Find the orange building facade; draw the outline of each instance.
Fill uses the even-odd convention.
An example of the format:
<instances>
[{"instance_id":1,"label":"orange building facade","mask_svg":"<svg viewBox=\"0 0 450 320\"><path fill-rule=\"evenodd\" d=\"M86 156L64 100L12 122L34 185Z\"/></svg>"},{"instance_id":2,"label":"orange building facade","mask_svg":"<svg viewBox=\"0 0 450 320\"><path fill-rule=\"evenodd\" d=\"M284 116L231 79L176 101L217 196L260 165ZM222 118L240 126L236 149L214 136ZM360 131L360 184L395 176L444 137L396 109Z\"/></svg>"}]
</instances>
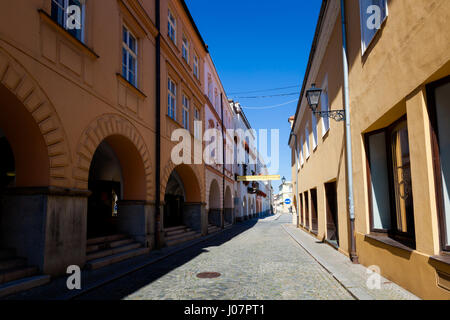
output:
<instances>
[{"instance_id":1,"label":"orange building facade","mask_svg":"<svg viewBox=\"0 0 450 320\"><path fill-rule=\"evenodd\" d=\"M127 258L144 254L155 248L180 242L180 233L185 233L192 238L208 234L204 163L195 164L193 151L191 164L174 165L171 156L172 149L180 142L171 136L176 129L187 129L192 143L202 146L201 132L197 132L194 121L202 121L207 98L203 90L205 81L203 69L208 50L184 2L178 0L154 1L121 0L108 2L107 7L103 1L21 0L0 4L0 153L1 157L0 214L0 253L9 258L19 257L27 259L19 278L41 273L54 276L64 274L69 264L97 268L114 262L106 258L120 253ZM0 278L0 284L19 277ZM81 10L71 12L69 6L74 4Z\"/></svg>"}]
</instances>

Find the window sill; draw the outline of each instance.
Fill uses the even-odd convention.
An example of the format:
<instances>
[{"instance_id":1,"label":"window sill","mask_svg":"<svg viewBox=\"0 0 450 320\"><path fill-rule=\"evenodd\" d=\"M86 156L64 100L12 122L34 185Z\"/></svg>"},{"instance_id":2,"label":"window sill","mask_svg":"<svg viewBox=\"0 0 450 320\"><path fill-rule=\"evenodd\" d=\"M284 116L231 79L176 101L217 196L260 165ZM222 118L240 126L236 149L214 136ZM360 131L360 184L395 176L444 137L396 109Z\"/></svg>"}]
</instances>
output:
<instances>
[{"instance_id":1,"label":"window sill","mask_svg":"<svg viewBox=\"0 0 450 320\"><path fill-rule=\"evenodd\" d=\"M93 59L98 59L99 55L96 53L90 48L71 34L65 29L52 19L50 15L42 9L38 9L38 12L42 20L52 27L58 32L84 52Z\"/></svg>"},{"instance_id":2,"label":"window sill","mask_svg":"<svg viewBox=\"0 0 450 320\"><path fill-rule=\"evenodd\" d=\"M183 127L177 120L172 118L167 114L165 115L167 119L171 122L175 124L180 128L184 128Z\"/></svg>"},{"instance_id":3,"label":"window sill","mask_svg":"<svg viewBox=\"0 0 450 320\"><path fill-rule=\"evenodd\" d=\"M116 73L117 78L123 83L136 94L139 96L143 99L147 98L147 96L141 91L126 79L120 74L118 73Z\"/></svg>"},{"instance_id":4,"label":"window sill","mask_svg":"<svg viewBox=\"0 0 450 320\"><path fill-rule=\"evenodd\" d=\"M442 254L438 256L432 256L431 255L430 260L440 263L446 264L446 265L450 266L450 255L445 253Z\"/></svg>"},{"instance_id":5,"label":"window sill","mask_svg":"<svg viewBox=\"0 0 450 320\"><path fill-rule=\"evenodd\" d=\"M411 253L415 250L391 238L386 235L380 235L368 234L364 236L366 239L370 239L395 248Z\"/></svg>"}]
</instances>

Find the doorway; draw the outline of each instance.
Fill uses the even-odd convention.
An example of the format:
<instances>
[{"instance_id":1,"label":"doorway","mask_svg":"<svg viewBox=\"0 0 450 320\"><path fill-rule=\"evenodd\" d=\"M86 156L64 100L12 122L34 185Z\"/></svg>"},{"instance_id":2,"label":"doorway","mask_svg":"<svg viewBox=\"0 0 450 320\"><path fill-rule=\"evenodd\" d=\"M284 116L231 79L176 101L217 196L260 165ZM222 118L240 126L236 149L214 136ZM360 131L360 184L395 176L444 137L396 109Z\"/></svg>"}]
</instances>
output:
<instances>
[{"instance_id":1,"label":"doorway","mask_svg":"<svg viewBox=\"0 0 450 320\"><path fill-rule=\"evenodd\" d=\"M308 192L306 192L304 193L305 209L305 228L308 229L309 229L310 225L309 220L309 199Z\"/></svg>"},{"instance_id":2,"label":"doorway","mask_svg":"<svg viewBox=\"0 0 450 320\"><path fill-rule=\"evenodd\" d=\"M90 169L88 186L91 194L88 200L87 225L87 238L89 239L117 234L118 232L118 203L122 198L122 170L118 159L114 151L108 143L104 140L99 146L94 154Z\"/></svg>"},{"instance_id":3,"label":"doorway","mask_svg":"<svg viewBox=\"0 0 450 320\"><path fill-rule=\"evenodd\" d=\"M180 226L184 225L183 218L183 212L185 200L185 196L184 187L180 177L179 177L175 171L171 175L168 182L164 199L165 203L164 210L164 228L166 229Z\"/></svg>"},{"instance_id":4,"label":"doorway","mask_svg":"<svg viewBox=\"0 0 450 320\"><path fill-rule=\"evenodd\" d=\"M337 186L336 182L333 182L325 184L326 200L327 229L327 240L332 244L339 247L338 217L337 196Z\"/></svg>"},{"instance_id":5,"label":"doorway","mask_svg":"<svg viewBox=\"0 0 450 320\"><path fill-rule=\"evenodd\" d=\"M311 195L311 231L316 234L318 234L318 208L317 193L317 189L311 189L310 193Z\"/></svg>"}]
</instances>

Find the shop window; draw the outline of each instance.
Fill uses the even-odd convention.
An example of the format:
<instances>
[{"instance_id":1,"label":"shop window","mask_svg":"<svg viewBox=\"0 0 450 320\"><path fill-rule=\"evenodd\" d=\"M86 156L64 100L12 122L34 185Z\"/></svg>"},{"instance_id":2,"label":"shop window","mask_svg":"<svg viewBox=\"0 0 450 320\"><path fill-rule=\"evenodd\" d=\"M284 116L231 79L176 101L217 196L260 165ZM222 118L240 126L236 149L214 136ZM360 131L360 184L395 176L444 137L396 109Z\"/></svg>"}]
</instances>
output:
<instances>
[{"instance_id":1,"label":"shop window","mask_svg":"<svg viewBox=\"0 0 450 320\"><path fill-rule=\"evenodd\" d=\"M432 127L432 141L437 200L440 225L441 246L444 251L450 251L450 159L450 77L447 77L442 80L432 84L427 88L428 94L428 104Z\"/></svg>"},{"instance_id":2,"label":"shop window","mask_svg":"<svg viewBox=\"0 0 450 320\"><path fill-rule=\"evenodd\" d=\"M382 232L386 233L391 237L408 246L415 247L414 212L412 188L410 158L408 134L407 121L404 119L385 129L367 135L366 140L368 159L369 189L370 198L371 228L373 232Z\"/></svg>"}]
</instances>

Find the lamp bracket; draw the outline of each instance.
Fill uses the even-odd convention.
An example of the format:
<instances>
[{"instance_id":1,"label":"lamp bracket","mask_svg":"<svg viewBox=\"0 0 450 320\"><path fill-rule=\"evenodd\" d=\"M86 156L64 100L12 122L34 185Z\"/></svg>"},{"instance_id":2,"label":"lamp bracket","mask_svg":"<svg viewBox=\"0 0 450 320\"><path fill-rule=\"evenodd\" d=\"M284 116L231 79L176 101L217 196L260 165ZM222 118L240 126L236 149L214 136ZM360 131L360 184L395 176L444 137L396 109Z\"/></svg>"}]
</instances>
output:
<instances>
[{"instance_id":1,"label":"lamp bracket","mask_svg":"<svg viewBox=\"0 0 450 320\"><path fill-rule=\"evenodd\" d=\"M338 122L344 121L345 119L345 110L332 110L328 111L314 111L313 113L320 116L321 117L325 118L327 117L333 119Z\"/></svg>"}]
</instances>

